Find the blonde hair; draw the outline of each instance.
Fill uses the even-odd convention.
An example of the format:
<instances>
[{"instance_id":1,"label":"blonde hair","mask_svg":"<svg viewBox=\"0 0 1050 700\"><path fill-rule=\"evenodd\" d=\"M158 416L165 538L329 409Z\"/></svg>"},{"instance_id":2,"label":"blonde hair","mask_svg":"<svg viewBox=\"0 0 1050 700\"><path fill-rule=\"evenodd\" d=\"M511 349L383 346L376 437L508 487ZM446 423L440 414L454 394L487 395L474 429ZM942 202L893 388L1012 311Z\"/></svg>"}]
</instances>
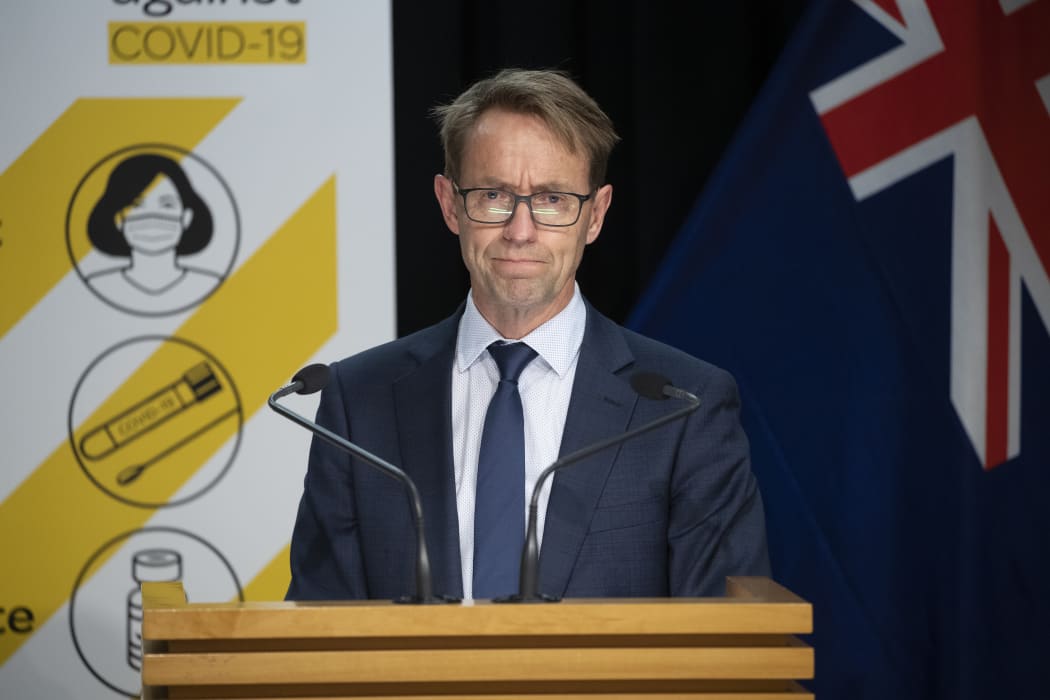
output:
<instances>
[{"instance_id":1,"label":"blonde hair","mask_svg":"<svg viewBox=\"0 0 1050 700\"><path fill-rule=\"evenodd\" d=\"M494 108L538 116L573 155L581 148L588 156L590 187L595 189L604 183L609 155L619 139L611 121L594 100L563 72L555 70L505 69L491 77L476 82L449 104L433 108L432 113L438 122L445 156L445 174L454 180L458 179L464 147L469 134L483 113Z\"/></svg>"}]
</instances>

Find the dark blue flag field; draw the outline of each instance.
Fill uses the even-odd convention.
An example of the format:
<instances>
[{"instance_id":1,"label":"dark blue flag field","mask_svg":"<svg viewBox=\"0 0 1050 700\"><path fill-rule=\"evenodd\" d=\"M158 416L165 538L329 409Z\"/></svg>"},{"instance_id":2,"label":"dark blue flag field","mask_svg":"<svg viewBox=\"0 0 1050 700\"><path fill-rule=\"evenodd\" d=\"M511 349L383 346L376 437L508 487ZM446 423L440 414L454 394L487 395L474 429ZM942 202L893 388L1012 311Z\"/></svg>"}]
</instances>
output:
<instances>
[{"instance_id":1,"label":"dark blue flag field","mask_svg":"<svg viewBox=\"0 0 1050 700\"><path fill-rule=\"evenodd\" d=\"M754 466L765 500L775 579L814 604L817 696L825 698L1049 698L1050 627L1050 0L817 1L809 9L629 324L730 370L740 383Z\"/></svg>"}]
</instances>

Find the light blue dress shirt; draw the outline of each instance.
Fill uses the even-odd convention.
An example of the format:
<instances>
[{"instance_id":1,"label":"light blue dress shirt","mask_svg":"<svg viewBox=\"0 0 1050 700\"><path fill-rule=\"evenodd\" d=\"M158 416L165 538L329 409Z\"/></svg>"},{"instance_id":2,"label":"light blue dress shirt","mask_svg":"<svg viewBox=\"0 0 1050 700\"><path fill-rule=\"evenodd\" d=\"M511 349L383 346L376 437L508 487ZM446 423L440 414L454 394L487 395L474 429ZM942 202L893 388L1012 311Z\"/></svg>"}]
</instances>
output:
<instances>
[{"instance_id":1,"label":"light blue dress shirt","mask_svg":"<svg viewBox=\"0 0 1050 700\"><path fill-rule=\"evenodd\" d=\"M526 515L533 488L540 473L558 457L581 345L586 323L586 308L577 284L572 298L565 309L522 339L539 354L524 370L518 383L523 406L525 433L525 481ZM486 321L468 294L465 311L459 324L455 361L452 368L452 433L461 562L464 599L472 599L475 498L479 446L488 404L499 382L499 370L486 348L493 342L506 339ZM552 479L548 479L541 493L538 511L538 533L542 542L544 520Z\"/></svg>"}]
</instances>

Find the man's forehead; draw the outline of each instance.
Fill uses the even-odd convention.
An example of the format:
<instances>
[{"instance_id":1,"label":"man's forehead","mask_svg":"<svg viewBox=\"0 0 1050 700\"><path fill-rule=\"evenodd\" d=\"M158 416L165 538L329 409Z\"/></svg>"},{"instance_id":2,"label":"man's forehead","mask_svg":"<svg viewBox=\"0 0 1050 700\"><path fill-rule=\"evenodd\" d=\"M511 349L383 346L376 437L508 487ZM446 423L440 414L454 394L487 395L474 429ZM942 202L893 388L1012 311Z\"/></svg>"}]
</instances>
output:
<instances>
[{"instance_id":1,"label":"man's forehead","mask_svg":"<svg viewBox=\"0 0 1050 700\"><path fill-rule=\"evenodd\" d=\"M577 188L588 181L576 182L579 178L587 178L590 164L580 151L573 152L541 118L536 115L499 110L489 110L478 119L464 143L461 165L461 176L486 179L486 185L512 185L518 183L524 173L520 170L526 166L533 185L549 186L553 189Z\"/></svg>"},{"instance_id":2,"label":"man's forehead","mask_svg":"<svg viewBox=\"0 0 1050 700\"><path fill-rule=\"evenodd\" d=\"M493 106L481 113L467 134L467 143L489 136L505 136L505 132L527 130L544 138L573 156L578 154L578 149L572 134L563 134L553 127L540 115L528 112L521 112Z\"/></svg>"}]
</instances>

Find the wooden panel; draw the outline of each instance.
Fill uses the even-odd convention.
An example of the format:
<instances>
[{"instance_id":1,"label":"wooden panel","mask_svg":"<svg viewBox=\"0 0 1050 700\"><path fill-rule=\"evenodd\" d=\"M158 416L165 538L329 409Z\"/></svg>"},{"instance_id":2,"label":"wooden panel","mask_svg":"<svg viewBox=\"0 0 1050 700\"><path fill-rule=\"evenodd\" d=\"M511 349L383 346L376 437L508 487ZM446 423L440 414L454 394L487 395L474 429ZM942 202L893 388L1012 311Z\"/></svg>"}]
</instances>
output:
<instances>
[{"instance_id":1,"label":"wooden panel","mask_svg":"<svg viewBox=\"0 0 1050 700\"><path fill-rule=\"evenodd\" d=\"M484 602L460 605L416 607L371 601L340 603L263 603L197 604L169 609L155 608L144 622L143 633L149 638L182 639L223 638L238 639L287 637L293 629L302 637L341 637L432 636L549 635L570 634L586 628L596 634L794 634L811 632L811 609L809 603L773 603L711 599L682 599L654 600L637 599L622 602L574 600L544 605L501 605Z\"/></svg>"},{"instance_id":2,"label":"wooden panel","mask_svg":"<svg viewBox=\"0 0 1050 700\"><path fill-rule=\"evenodd\" d=\"M460 649L487 649L510 648L523 649L567 647L576 648L643 647L741 647L798 645L797 638L787 635L561 635L536 635L532 636L493 636L480 638L435 636L431 637L376 637L370 638L348 637L255 639L242 639L232 642L228 639L206 639L176 640L155 651L175 654L198 653L281 651L322 651Z\"/></svg>"},{"instance_id":3,"label":"wooden panel","mask_svg":"<svg viewBox=\"0 0 1050 700\"><path fill-rule=\"evenodd\" d=\"M753 577L731 576L726 578L726 598L744 598L759 599L770 602L789 603L806 603L806 601L768 577Z\"/></svg>"},{"instance_id":4,"label":"wooden panel","mask_svg":"<svg viewBox=\"0 0 1050 700\"><path fill-rule=\"evenodd\" d=\"M144 585L144 698L412 698L422 700L475 697L497 700L552 698L599 700L651 699L764 700L813 697L791 679L813 678L814 650L793 636L812 631L812 606L764 577L727 579L728 598L571 600L555 604L503 605L480 601L457 605L411 606L379 601L316 603L186 603L180 584Z\"/></svg>"},{"instance_id":5,"label":"wooden panel","mask_svg":"<svg viewBox=\"0 0 1050 700\"><path fill-rule=\"evenodd\" d=\"M805 647L708 648L640 648L521 650L429 650L424 653L409 651L355 651L276 652L156 655L143 666L143 682L149 685L280 683L462 682L467 681L698 679L765 678L809 678L814 670L812 649Z\"/></svg>"},{"instance_id":6,"label":"wooden panel","mask_svg":"<svg viewBox=\"0 0 1050 700\"><path fill-rule=\"evenodd\" d=\"M478 700L535 700L539 697L549 700L813 700L813 694L794 682L771 681L647 681L642 683L528 683L511 686L507 684L433 684L400 686L396 695L392 695L390 686L366 684L333 684L265 686L205 686L189 688L173 688L169 698L195 700L281 698L288 700L303 700L321 698L371 700L390 700L395 697L407 700L445 700L468 697Z\"/></svg>"},{"instance_id":7,"label":"wooden panel","mask_svg":"<svg viewBox=\"0 0 1050 700\"><path fill-rule=\"evenodd\" d=\"M143 588L143 599L147 606L158 608L180 608L186 606L187 602L182 581L166 581L164 582L148 582Z\"/></svg>"}]
</instances>

